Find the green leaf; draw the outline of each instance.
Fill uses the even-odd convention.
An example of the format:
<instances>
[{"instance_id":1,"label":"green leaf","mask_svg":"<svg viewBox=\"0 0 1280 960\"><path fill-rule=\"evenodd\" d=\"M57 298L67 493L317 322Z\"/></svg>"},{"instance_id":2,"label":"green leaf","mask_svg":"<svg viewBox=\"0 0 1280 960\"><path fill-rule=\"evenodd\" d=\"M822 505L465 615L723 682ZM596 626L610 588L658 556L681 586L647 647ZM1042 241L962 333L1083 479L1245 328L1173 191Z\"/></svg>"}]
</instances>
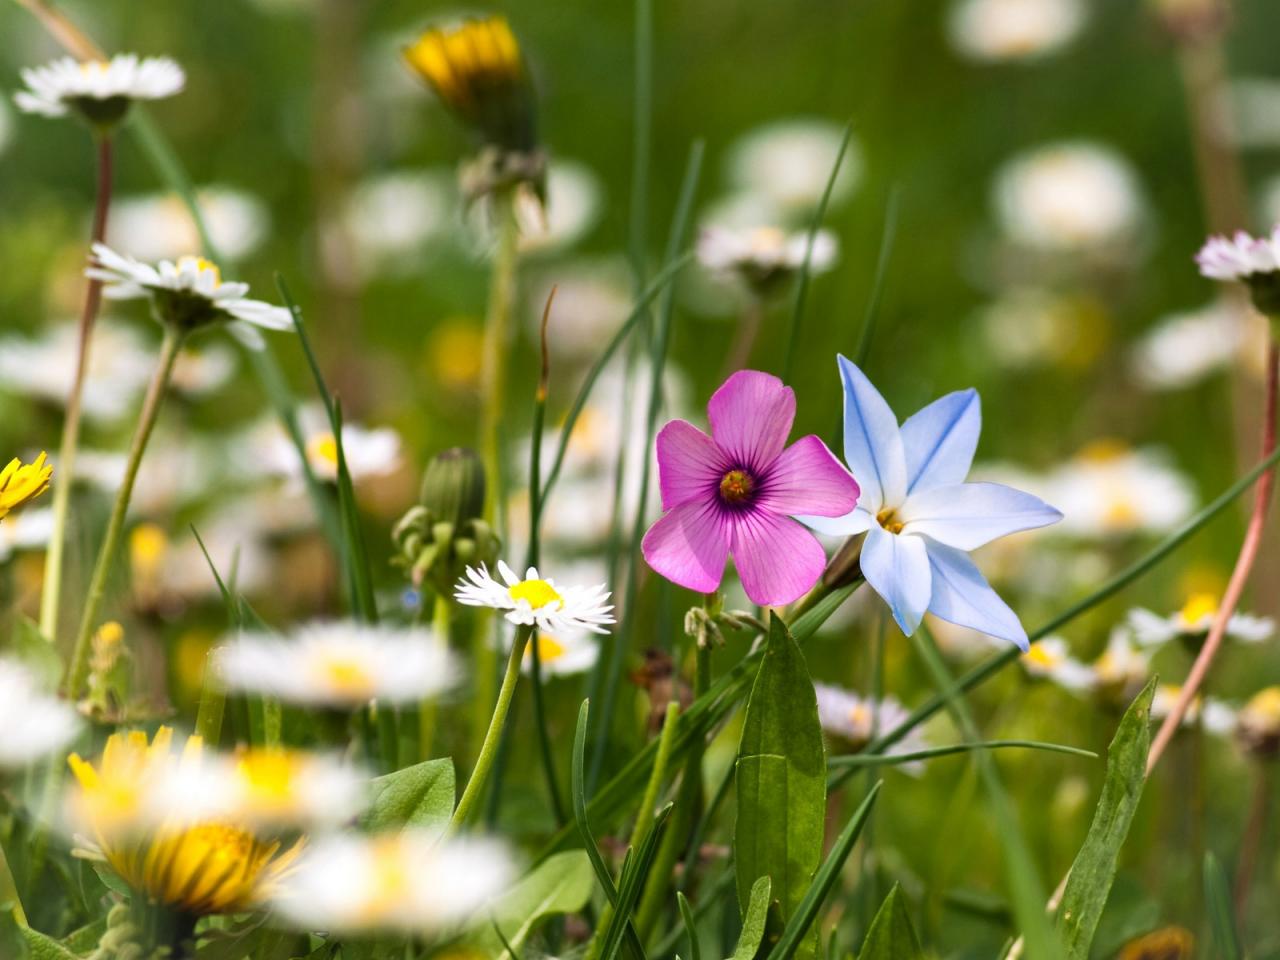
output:
<instances>
[{"instance_id":1,"label":"green leaf","mask_svg":"<svg viewBox=\"0 0 1280 960\"><path fill-rule=\"evenodd\" d=\"M772 899L778 903L781 921L791 920L811 883L822 859L826 795L825 755L814 690L801 652L781 619L772 615L767 646L747 706L736 768L738 811L734 842L739 902L744 914L749 908L752 887L761 876L772 877ZM801 960L812 960L818 948L815 930L796 950Z\"/></svg>"},{"instance_id":2,"label":"green leaf","mask_svg":"<svg viewBox=\"0 0 1280 960\"><path fill-rule=\"evenodd\" d=\"M690 948L690 960L701 960L701 951L695 917L688 901L683 892L677 891L676 895L679 912L689 940Z\"/></svg>"},{"instance_id":3,"label":"green leaf","mask_svg":"<svg viewBox=\"0 0 1280 960\"><path fill-rule=\"evenodd\" d=\"M479 929L477 939L484 954L504 960L509 956L507 945L517 949L524 943L539 921L552 915L574 913L583 909L589 900L595 883L592 866L584 850L574 850L555 855L542 863L507 891L493 907L490 917L492 924L485 923ZM499 935L508 942L503 944Z\"/></svg>"},{"instance_id":4,"label":"green leaf","mask_svg":"<svg viewBox=\"0 0 1280 960\"><path fill-rule=\"evenodd\" d=\"M365 827L371 831L396 830L406 827L442 827L448 824L453 812L455 801L455 775L452 758L425 761L376 778L372 782L373 797L370 806L363 819Z\"/></svg>"},{"instance_id":5,"label":"green leaf","mask_svg":"<svg viewBox=\"0 0 1280 960\"><path fill-rule=\"evenodd\" d=\"M1209 915L1212 937L1218 955L1223 960L1241 960L1242 954L1233 916L1232 903L1228 882L1218 861L1212 852L1206 852L1203 870L1206 909Z\"/></svg>"},{"instance_id":6,"label":"green leaf","mask_svg":"<svg viewBox=\"0 0 1280 960\"><path fill-rule=\"evenodd\" d=\"M21 932L27 948L29 960L79 960L76 954L55 940L29 927L22 927Z\"/></svg>"},{"instance_id":7,"label":"green leaf","mask_svg":"<svg viewBox=\"0 0 1280 960\"><path fill-rule=\"evenodd\" d=\"M1119 852L1127 836L1144 787L1150 738L1149 715L1156 682L1153 677L1123 716L1109 749L1104 784L1093 822L1071 869L1058 915L1058 931L1070 960L1086 960L1115 876Z\"/></svg>"},{"instance_id":8,"label":"green leaf","mask_svg":"<svg viewBox=\"0 0 1280 960\"><path fill-rule=\"evenodd\" d=\"M899 886L895 884L877 912L858 956L858 960L923 960L924 955L909 918Z\"/></svg>"},{"instance_id":9,"label":"green leaf","mask_svg":"<svg viewBox=\"0 0 1280 960\"><path fill-rule=\"evenodd\" d=\"M771 879L768 875L757 878L751 889L747 908L744 912L742 927L737 944L730 960L753 960L759 950L763 940L771 894Z\"/></svg>"}]
</instances>

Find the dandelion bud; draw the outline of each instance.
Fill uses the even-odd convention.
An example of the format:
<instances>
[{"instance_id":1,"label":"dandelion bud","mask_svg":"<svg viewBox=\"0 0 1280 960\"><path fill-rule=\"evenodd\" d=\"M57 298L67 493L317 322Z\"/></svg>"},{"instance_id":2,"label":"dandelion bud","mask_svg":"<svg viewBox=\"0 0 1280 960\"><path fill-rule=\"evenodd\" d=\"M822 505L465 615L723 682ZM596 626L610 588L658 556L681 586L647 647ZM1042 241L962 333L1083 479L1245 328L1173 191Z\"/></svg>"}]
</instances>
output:
<instances>
[{"instance_id":1,"label":"dandelion bud","mask_svg":"<svg viewBox=\"0 0 1280 960\"><path fill-rule=\"evenodd\" d=\"M459 526L468 520L481 516L483 512L486 489L484 472L479 456L468 448L454 447L439 454L426 466L421 493L421 503L436 519L437 523L448 523ZM445 538L452 535L451 531L444 534Z\"/></svg>"},{"instance_id":2,"label":"dandelion bud","mask_svg":"<svg viewBox=\"0 0 1280 960\"><path fill-rule=\"evenodd\" d=\"M90 672L88 683L88 695L81 709L89 715L98 718L106 718L118 715L128 697L129 667L129 651L124 642L124 630L117 621L108 621L101 626L93 636L91 643Z\"/></svg>"},{"instance_id":3,"label":"dandelion bud","mask_svg":"<svg viewBox=\"0 0 1280 960\"><path fill-rule=\"evenodd\" d=\"M1280 684L1262 689L1248 701L1238 714L1236 732L1243 749L1251 755L1260 758L1272 758L1280 753Z\"/></svg>"}]
</instances>

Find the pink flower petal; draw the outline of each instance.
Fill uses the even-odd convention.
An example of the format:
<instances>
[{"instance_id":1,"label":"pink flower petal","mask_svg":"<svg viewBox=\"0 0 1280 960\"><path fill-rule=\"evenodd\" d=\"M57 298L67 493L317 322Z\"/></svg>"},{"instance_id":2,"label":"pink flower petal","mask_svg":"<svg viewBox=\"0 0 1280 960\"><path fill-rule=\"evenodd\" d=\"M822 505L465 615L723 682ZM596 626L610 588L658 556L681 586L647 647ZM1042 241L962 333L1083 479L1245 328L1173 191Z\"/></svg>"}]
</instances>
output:
<instances>
[{"instance_id":1,"label":"pink flower petal","mask_svg":"<svg viewBox=\"0 0 1280 960\"><path fill-rule=\"evenodd\" d=\"M752 602L762 606L775 606L790 603L800 598L812 588L822 574L826 561L825 552L813 535L799 523L788 517L757 510L739 512L733 519L732 551L737 569L745 591Z\"/></svg>"},{"instance_id":2,"label":"pink flower petal","mask_svg":"<svg viewBox=\"0 0 1280 960\"><path fill-rule=\"evenodd\" d=\"M825 517L839 517L848 514L856 505L859 494L858 484L823 442L817 436L809 435L799 439L776 458L761 479L761 492L756 504L759 508L775 513L789 515L802 514Z\"/></svg>"},{"instance_id":3,"label":"pink flower petal","mask_svg":"<svg viewBox=\"0 0 1280 960\"><path fill-rule=\"evenodd\" d=\"M722 579L729 548L728 529L717 504L713 501L684 503L662 516L649 529L642 540L642 552L647 562L657 573L679 585L703 593L712 592L718 588Z\"/></svg>"},{"instance_id":4,"label":"pink flower petal","mask_svg":"<svg viewBox=\"0 0 1280 960\"><path fill-rule=\"evenodd\" d=\"M708 414L715 442L742 466L761 472L782 452L794 420L796 404L794 392L775 376L758 371L744 370L731 375L708 402Z\"/></svg>"},{"instance_id":5,"label":"pink flower petal","mask_svg":"<svg viewBox=\"0 0 1280 960\"><path fill-rule=\"evenodd\" d=\"M657 436L656 445L662 505L665 511L695 500L704 500L713 497L724 474L731 466L716 442L688 422L674 419L664 426Z\"/></svg>"}]
</instances>

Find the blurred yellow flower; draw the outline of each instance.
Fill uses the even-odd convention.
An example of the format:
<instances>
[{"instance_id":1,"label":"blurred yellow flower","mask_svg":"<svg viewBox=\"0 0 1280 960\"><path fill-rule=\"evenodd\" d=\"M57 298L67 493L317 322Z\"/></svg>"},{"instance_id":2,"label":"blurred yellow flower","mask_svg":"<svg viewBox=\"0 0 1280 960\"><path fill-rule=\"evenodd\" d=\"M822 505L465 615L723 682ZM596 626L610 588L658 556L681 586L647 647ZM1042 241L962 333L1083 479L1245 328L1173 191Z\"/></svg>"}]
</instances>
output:
<instances>
[{"instance_id":1,"label":"blurred yellow flower","mask_svg":"<svg viewBox=\"0 0 1280 960\"><path fill-rule=\"evenodd\" d=\"M198 766L204 752L201 737L189 737L180 758L172 752L172 729L161 726L150 743L142 731L112 734L96 767L74 754L68 760L80 788L72 803L72 816L91 833L95 848L80 853L104 860L126 884L151 900L194 916L239 912L258 902L298 855L300 844L282 853L279 841L265 841L234 823L183 818L147 828L147 818L155 819L156 792L164 787L175 765Z\"/></svg>"},{"instance_id":2,"label":"blurred yellow flower","mask_svg":"<svg viewBox=\"0 0 1280 960\"><path fill-rule=\"evenodd\" d=\"M32 464L23 464L19 458L12 459L0 472L0 519L4 518L8 513L42 494L48 489L53 466L46 464L46 453L42 452Z\"/></svg>"},{"instance_id":3,"label":"blurred yellow flower","mask_svg":"<svg viewBox=\"0 0 1280 960\"><path fill-rule=\"evenodd\" d=\"M1191 932L1181 927L1171 926L1154 931L1127 943L1117 955L1117 960L1189 960L1194 956L1195 940Z\"/></svg>"}]
</instances>

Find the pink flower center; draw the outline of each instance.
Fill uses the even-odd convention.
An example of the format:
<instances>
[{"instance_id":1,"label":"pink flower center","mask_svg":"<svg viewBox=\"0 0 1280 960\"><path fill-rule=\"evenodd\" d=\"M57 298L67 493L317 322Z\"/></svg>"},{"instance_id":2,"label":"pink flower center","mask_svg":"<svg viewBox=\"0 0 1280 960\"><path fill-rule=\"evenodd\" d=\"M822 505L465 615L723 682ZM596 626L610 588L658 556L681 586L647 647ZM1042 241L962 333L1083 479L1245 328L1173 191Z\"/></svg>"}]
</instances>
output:
<instances>
[{"instance_id":1,"label":"pink flower center","mask_svg":"<svg viewBox=\"0 0 1280 960\"><path fill-rule=\"evenodd\" d=\"M740 504L749 499L755 487L755 482L751 475L741 469L735 469L727 472L723 477L720 483L719 490L722 499L731 504Z\"/></svg>"}]
</instances>

